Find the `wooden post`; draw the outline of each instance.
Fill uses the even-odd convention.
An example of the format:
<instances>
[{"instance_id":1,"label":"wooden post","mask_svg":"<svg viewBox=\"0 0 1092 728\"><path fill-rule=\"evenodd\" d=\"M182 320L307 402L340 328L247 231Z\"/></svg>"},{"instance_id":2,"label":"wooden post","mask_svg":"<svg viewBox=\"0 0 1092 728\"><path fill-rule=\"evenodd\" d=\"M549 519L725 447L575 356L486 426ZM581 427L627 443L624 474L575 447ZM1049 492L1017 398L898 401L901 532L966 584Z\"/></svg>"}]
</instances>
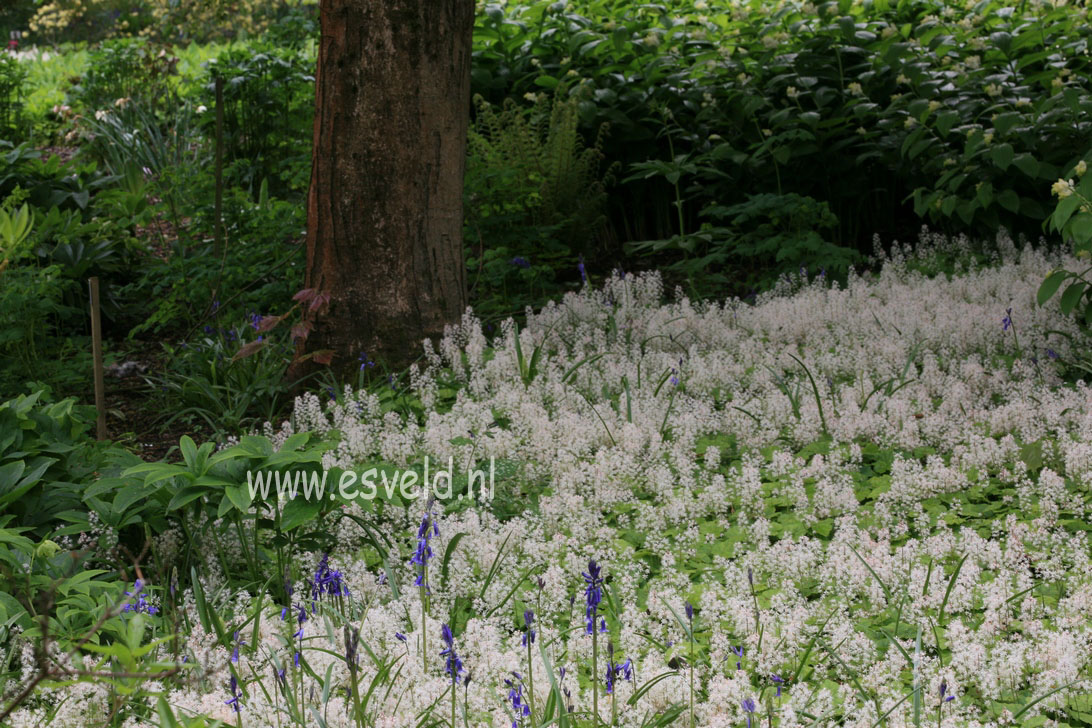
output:
<instances>
[{"instance_id":1,"label":"wooden post","mask_svg":"<svg viewBox=\"0 0 1092 728\"><path fill-rule=\"evenodd\" d=\"M107 440L105 403L104 392L104 378L99 288L99 277L93 277L89 279L91 307L91 326L93 358L95 407L97 411L97 440Z\"/></svg>"},{"instance_id":2,"label":"wooden post","mask_svg":"<svg viewBox=\"0 0 1092 728\"><path fill-rule=\"evenodd\" d=\"M216 129L215 150L215 168L214 229L215 249L217 255L222 255L224 251L223 231L222 226L222 197L223 189L222 170L223 132L223 108L222 77L217 74L215 78Z\"/></svg>"}]
</instances>

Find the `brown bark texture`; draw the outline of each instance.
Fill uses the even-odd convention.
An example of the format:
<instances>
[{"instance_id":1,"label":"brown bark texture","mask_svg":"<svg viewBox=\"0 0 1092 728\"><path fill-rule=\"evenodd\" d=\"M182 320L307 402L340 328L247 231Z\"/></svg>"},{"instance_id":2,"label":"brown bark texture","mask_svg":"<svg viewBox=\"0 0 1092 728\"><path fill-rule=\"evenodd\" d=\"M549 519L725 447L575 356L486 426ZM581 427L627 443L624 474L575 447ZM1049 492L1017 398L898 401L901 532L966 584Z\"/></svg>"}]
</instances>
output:
<instances>
[{"instance_id":1,"label":"brown bark texture","mask_svg":"<svg viewBox=\"0 0 1092 728\"><path fill-rule=\"evenodd\" d=\"M316 105L312 173L308 198L306 287L329 297L329 305L306 315L312 330L298 353L333 350L332 368L342 376L359 369L361 355L397 370L420 357L422 338L441 336L445 324L457 321L466 307L466 277L462 246L462 191L470 97L471 40L474 17L474 0L320 0L321 38L316 75ZM296 375L314 369L314 359L297 368Z\"/></svg>"}]
</instances>

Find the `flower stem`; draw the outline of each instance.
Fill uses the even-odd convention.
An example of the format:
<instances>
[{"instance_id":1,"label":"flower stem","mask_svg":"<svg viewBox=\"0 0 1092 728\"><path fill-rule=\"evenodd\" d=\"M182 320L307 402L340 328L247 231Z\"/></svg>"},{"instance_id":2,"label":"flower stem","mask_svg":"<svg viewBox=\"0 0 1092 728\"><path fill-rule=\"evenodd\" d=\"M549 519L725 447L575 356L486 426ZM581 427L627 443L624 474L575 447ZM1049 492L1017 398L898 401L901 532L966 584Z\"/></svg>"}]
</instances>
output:
<instances>
[{"instance_id":1,"label":"flower stem","mask_svg":"<svg viewBox=\"0 0 1092 728\"><path fill-rule=\"evenodd\" d=\"M422 565L422 584L420 592L421 614L421 624L420 628L421 632L422 670L423 673L427 673L427 638L426 634L427 630L426 618L427 598L426 592L427 576L427 565Z\"/></svg>"},{"instance_id":2,"label":"flower stem","mask_svg":"<svg viewBox=\"0 0 1092 728\"><path fill-rule=\"evenodd\" d=\"M592 668L593 704L593 721L592 728L598 728L599 723L598 702L598 678L597 655L597 634L593 613L592 622L593 652L592 657L593 661Z\"/></svg>"},{"instance_id":3,"label":"flower stem","mask_svg":"<svg viewBox=\"0 0 1092 728\"><path fill-rule=\"evenodd\" d=\"M535 721L533 668L532 659L532 642L530 625L527 628L527 661L528 683L529 690L528 697L528 702L530 723L531 727L536 725Z\"/></svg>"}]
</instances>

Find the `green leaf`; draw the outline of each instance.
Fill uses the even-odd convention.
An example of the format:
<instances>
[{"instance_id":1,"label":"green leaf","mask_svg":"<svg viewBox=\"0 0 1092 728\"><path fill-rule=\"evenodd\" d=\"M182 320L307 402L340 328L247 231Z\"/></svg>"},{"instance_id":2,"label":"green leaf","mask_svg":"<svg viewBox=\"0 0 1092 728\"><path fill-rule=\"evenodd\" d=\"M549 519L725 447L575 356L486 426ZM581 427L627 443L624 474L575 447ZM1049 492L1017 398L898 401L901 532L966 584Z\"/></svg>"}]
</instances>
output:
<instances>
[{"instance_id":1,"label":"green leaf","mask_svg":"<svg viewBox=\"0 0 1092 728\"><path fill-rule=\"evenodd\" d=\"M240 511L245 513L249 510L251 503L251 499L248 485L236 484L225 487L225 494L228 500Z\"/></svg>"},{"instance_id":2,"label":"green leaf","mask_svg":"<svg viewBox=\"0 0 1092 728\"><path fill-rule=\"evenodd\" d=\"M1006 142L993 147L991 151L991 158L996 166L1003 170L1007 169L1012 162L1014 157L1014 151L1012 146Z\"/></svg>"},{"instance_id":3,"label":"green leaf","mask_svg":"<svg viewBox=\"0 0 1092 728\"><path fill-rule=\"evenodd\" d=\"M18 460L0 467L0 492L5 492L14 488L25 468L23 461Z\"/></svg>"},{"instance_id":4,"label":"green leaf","mask_svg":"<svg viewBox=\"0 0 1092 728\"><path fill-rule=\"evenodd\" d=\"M167 511L178 509L203 496L208 492L208 489L202 486L188 485L177 492L172 498L167 507Z\"/></svg>"},{"instance_id":5,"label":"green leaf","mask_svg":"<svg viewBox=\"0 0 1092 728\"><path fill-rule=\"evenodd\" d=\"M183 435L180 439L179 444L179 448L183 456L183 460L190 469L195 469L197 454L197 448L193 440L187 435Z\"/></svg>"},{"instance_id":6,"label":"green leaf","mask_svg":"<svg viewBox=\"0 0 1092 728\"><path fill-rule=\"evenodd\" d=\"M281 524L282 531L289 531L315 518L320 513L320 503L316 500L301 498L297 498L287 503L282 513Z\"/></svg>"},{"instance_id":7,"label":"green leaf","mask_svg":"<svg viewBox=\"0 0 1092 728\"><path fill-rule=\"evenodd\" d=\"M976 191L976 196L982 208L987 208L993 200L993 184L987 181L979 185Z\"/></svg>"},{"instance_id":8,"label":"green leaf","mask_svg":"<svg viewBox=\"0 0 1092 728\"><path fill-rule=\"evenodd\" d=\"M1078 246L1084 246L1092 240L1092 215L1084 214L1080 214L1073 218L1069 225L1069 233L1075 240Z\"/></svg>"},{"instance_id":9,"label":"green leaf","mask_svg":"<svg viewBox=\"0 0 1092 728\"><path fill-rule=\"evenodd\" d=\"M1069 276L1068 271L1062 270L1058 270L1049 274L1044 280L1037 293L1037 302L1039 306L1042 306L1056 294L1061 285Z\"/></svg>"},{"instance_id":10,"label":"green leaf","mask_svg":"<svg viewBox=\"0 0 1092 728\"><path fill-rule=\"evenodd\" d=\"M959 114L955 111L949 110L945 110L938 114L936 118L936 127L942 135L946 135L959 118Z\"/></svg>"},{"instance_id":11,"label":"green leaf","mask_svg":"<svg viewBox=\"0 0 1092 728\"><path fill-rule=\"evenodd\" d=\"M1020 205L1020 198L1012 189L1005 189L997 195L997 201L1002 207L1011 212L1018 212Z\"/></svg>"},{"instance_id":12,"label":"green leaf","mask_svg":"<svg viewBox=\"0 0 1092 728\"><path fill-rule=\"evenodd\" d=\"M1020 121L1020 114L1013 112L1008 112L997 116L993 121L993 125L997 135L1003 137Z\"/></svg>"},{"instance_id":13,"label":"green leaf","mask_svg":"<svg viewBox=\"0 0 1092 728\"><path fill-rule=\"evenodd\" d=\"M1059 201L1055 210L1051 217L1051 225L1054 230L1058 231L1062 231L1073 214L1079 209L1081 202L1080 198L1076 195L1072 195Z\"/></svg>"},{"instance_id":14,"label":"green leaf","mask_svg":"<svg viewBox=\"0 0 1092 728\"><path fill-rule=\"evenodd\" d=\"M1022 153L1015 156L1012 161L1015 166L1030 177L1034 178L1038 175L1039 169L1039 163L1033 156L1027 153Z\"/></svg>"},{"instance_id":15,"label":"green leaf","mask_svg":"<svg viewBox=\"0 0 1092 728\"><path fill-rule=\"evenodd\" d=\"M450 540L445 550L442 562L441 575L441 590L446 586L451 558L459 542L466 534L463 532L459 532Z\"/></svg>"},{"instance_id":16,"label":"green leaf","mask_svg":"<svg viewBox=\"0 0 1092 728\"><path fill-rule=\"evenodd\" d=\"M159 695L157 702L157 714L161 728L180 728L177 720L174 715L172 710L162 695Z\"/></svg>"},{"instance_id":17,"label":"green leaf","mask_svg":"<svg viewBox=\"0 0 1092 728\"><path fill-rule=\"evenodd\" d=\"M1062 294L1060 307L1063 314L1068 315L1071 313L1083 295L1088 284L1078 281L1070 284Z\"/></svg>"}]
</instances>

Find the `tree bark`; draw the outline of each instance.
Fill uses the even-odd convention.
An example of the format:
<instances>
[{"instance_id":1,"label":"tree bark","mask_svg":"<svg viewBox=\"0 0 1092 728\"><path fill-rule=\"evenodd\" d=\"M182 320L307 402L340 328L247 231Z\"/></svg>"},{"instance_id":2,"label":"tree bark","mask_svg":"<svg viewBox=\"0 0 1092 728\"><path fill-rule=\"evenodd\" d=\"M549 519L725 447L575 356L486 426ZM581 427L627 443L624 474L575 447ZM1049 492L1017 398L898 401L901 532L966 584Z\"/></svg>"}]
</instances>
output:
<instances>
[{"instance_id":1,"label":"tree bark","mask_svg":"<svg viewBox=\"0 0 1092 728\"><path fill-rule=\"evenodd\" d=\"M316 75L316 104L312 173L308 198L306 287L329 297L329 304L304 316L312 331L298 346L298 354L332 351L334 373L344 376L357 370L364 361L377 361L397 370L420 357L422 338L441 336L445 324L457 321L466 307L466 277L462 246L462 191L470 97L470 66L475 0L320 0L321 37ZM314 368L315 359L293 369L297 375Z\"/></svg>"}]
</instances>

